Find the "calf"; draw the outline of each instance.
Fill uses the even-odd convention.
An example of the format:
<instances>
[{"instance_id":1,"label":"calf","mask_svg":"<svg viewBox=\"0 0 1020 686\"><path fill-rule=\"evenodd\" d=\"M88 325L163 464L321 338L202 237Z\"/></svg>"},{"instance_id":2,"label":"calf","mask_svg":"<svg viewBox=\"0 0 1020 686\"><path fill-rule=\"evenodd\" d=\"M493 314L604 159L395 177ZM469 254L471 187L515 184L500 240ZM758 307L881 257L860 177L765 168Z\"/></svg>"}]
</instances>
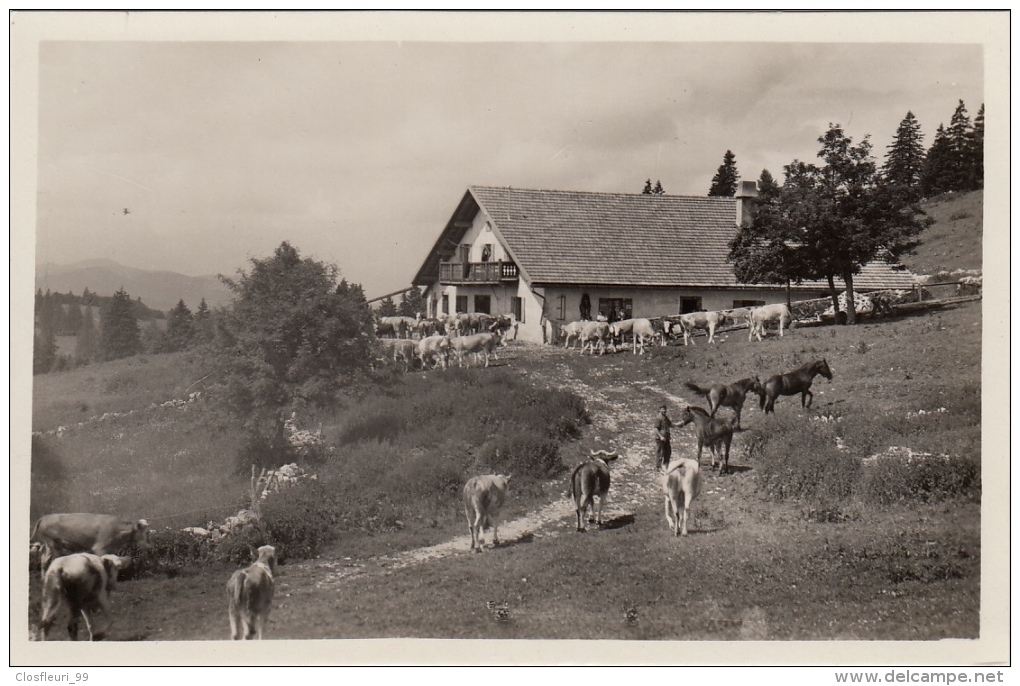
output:
<instances>
[{"instance_id":1,"label":"calf","mask_svg":"<svg viewBox=\"0 0 1020 686\"><path fill-rule=\"evenodd\" d=\"M41 544L41 566L43 575L54 557L77 552L90 552L99 556L116 552L132 544L144 549L149 546L149 525L145 519L133 521L110 515L85 513L45 514L34 525L30 539Z\"/></svg>"},{"instance_id":2,"label":"calf","mask_svg":"<svg viewBox=\"0 0 1020 686\"><path fill-rule=\"evenodd\" d=\"M580 320L563 325L560 329L561 336L564 341L564 347L576 348L576 343L580 340L580 336L584 326L588 322Z\"/></svg>"},{"instance_id":3,"label":"calf","mask_svg":"<svg viewBox=\"0 0 1020 686\"><path fill-rule=\"evenodd\" d=\"M678 322L682 325L685 347L689 342L693 345L693 332L697 329L708 331L708 343L714 342L714 334L716 327L724 325L726 321L726 315L721 312L714 312L693 312L681 315Z\"/></svg>"},{"instance_id":4,"label":"calf","mask_svg":"<svg viewBox=\"0 0 1020 686\"><path fill-rule=\"evenodd\" d=\"M686 458L681 458L670 463L663 473L662 482L665 495L665 514L669 525L675 536L688 536L687 522L689 518L691 504L701 490L701 482L700 467L698 461Z\"/></svg>"},{"instance_id":5,"label":"calf","mask_svg":"<svg viewBox=\"0 0 1020 686\"><path fill-rule=\"evenodd\" d=\"M277 561L275 548L270 545L264 545L257 549L257 560L247 568L234 571L227 584L229 620L232 640L250 640L254 638L262 641L265 624L268 620L274 593L274 577Z\"/></svg>"},{"instance_id":6,"label":"calf","mask_svg":"<svg viewBox=\"0 0 1020 686\"><path fill-rule=\"evenodd\" d=\"M463 488L463 500L471 537L471 550L481 553L483 529L491 527L493 548L499 546L498 531L498 516L507 494L510 475L483 475L470 478Z\"/></svg>"},{"instance_id":7,"label":"calf","mask_svg":"<svg viewBox=\"0 0 1020 686\"><path fill-rule=\"evenodd\" d=\"M577 531L586 532L586 526L583 522L586 514L590 508L591 513L588 517L588 522L602 526L602 510L607 499L611 480L609 463L617 459L618 454L601 450L596 452L591 450L589 461L582 463L576 467L571 477L571 491L575 504L577 520ZM600 498L597 513L594 506L594 497Z\"/></svg>"},{"instance_id":8,"label":"calf","mask_svg":"<svg viewBox=\"0 0 1020 686\"><path fill-rule=\"evenodd\" d=\"M80 619L84 618L91 641L101 640L112 624L109 602L109 594L115 587L119 570L130 563L130 558L106 554L101 556L90 553L78 553L56 558L46 570L43 581L41 626L40 637L45 640L62 606L66 604L70 613L68 633L70 640L77 640ZM95 626L95 615L98 610L103 614L106 626L100 630Z\"/></svg>"}]
</instances>

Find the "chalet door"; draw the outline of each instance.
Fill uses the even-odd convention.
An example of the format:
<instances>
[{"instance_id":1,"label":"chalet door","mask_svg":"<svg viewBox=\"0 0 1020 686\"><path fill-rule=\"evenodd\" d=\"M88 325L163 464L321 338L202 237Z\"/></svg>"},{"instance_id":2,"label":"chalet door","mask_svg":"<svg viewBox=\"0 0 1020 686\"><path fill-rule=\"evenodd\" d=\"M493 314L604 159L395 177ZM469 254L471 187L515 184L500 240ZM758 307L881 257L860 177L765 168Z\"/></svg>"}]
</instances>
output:
<instances>
[{"instance_id":1,"label":"chalet door","mask_svg":"<svg viewBox=\"0 0 1020 686\"><path fill-rule=\"evenodd\" d=\"M462 277L466 279L469 274L470 264L469 260L470 252L470 244L460 244L458 247L458 260L462 265L463 270Z\"/></svg>"}]
</instances>

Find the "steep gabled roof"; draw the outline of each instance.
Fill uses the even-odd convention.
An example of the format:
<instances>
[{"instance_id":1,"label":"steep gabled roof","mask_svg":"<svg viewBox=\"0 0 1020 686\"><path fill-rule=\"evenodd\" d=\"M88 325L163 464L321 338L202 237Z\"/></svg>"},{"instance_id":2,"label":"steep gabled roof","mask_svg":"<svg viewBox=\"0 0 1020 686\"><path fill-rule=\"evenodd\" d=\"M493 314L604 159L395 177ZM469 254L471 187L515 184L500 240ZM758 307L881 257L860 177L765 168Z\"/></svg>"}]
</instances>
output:
<instances>
[{"instance_id":1,"label":"steep gabled roof","mask_svg":"<svg viewBox=\"0 0 1020 686\"><path fill-rule=\"evenodd\" d=\"M485 211L524 277L533 285L580 284L593 286L743 288L759 286L739 283L734 277L732 264L727 259L730 241L736 233L737 201L733 198L585 192L470 186L413 282L419 284L438 273L438 261L450 256L480 208ZM854 281L858 288L910 288L915 279L909 272L896 270L881 261L867 265ZM825 281L800 283L793 288L827 288Z\"/></svg>"},{"instance_id":2,"label":"steep gabled roof","mask_svg":"<svg viewBox=\"0 0 1020 686\"><path fill-rule=\"evenodd\" d=\"M535 284L575 283L626 286L719 286L735 284L731 265L725 261L729 241L735 233L736 200L727 198L534 190L473 186L469 190L499 229L507 245Z\"/></svg>"}]
</instances>

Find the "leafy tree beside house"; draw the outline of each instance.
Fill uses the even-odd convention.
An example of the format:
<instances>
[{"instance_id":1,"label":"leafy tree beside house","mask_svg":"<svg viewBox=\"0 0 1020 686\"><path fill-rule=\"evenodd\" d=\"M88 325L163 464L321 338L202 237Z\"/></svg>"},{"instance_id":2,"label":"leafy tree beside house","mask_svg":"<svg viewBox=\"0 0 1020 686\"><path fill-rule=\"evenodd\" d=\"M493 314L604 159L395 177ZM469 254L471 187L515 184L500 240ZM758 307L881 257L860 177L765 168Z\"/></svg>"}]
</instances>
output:
<instances>
[{"instance_id":1,"label":"leafy tree beside house","mask_svg":"<svg viewBox=\"0 0 1020 686\"><path fill-rule=\"evenodd\" d=\"M103 313L101 320L101 329L99 345L99 357L104 360L114 360L134 355L142 351L141 334L138 322L133 312L132 303L129 295L121 288L110 299Z\"/></svg>"},{"instance_id":2,"label":"leafy tree beside house","mask_svg":"<svg viewBox=\"0 0 1020 686\"><path fill-rule=\"evenodd\" d=\"M735 155L728 149L724 155L723 161L714 177L709 191L707 196L714 197L733 197L736 192L739 179L739 174L735 160Z\"/></svg>"},{"instance_id":3,"label":"leafy tree beside house","mask_svg":"<svg viewBox=\"0 0 1020 686\"><path fill-rule=\"evenodd\" d=\"M361 292L338 282L338 267L301 257L297 249L284 241L268 259L251 259L251 272L239 271L236 279L220 278L234 292L234 300L223 312L219 324L222 331L217 337L218 389L229 411L246 420L252 431L271 440L281 425L285 409L304 404L323 406L334 403L339 392L357 381L370 366L373 324L372 314Z\"/></svg>"},{"instance_id":4,"label":"leafy tree beside house","mask_svg":"<svg viewBox=\"0 0 1020 686\"><path fill-rule=\"evenodd\" d=\"M843 279L847 292L847 324L856 323L856 315L853 304L854 277L866 263L882 258L892 261L917 246L916 238L930 223L916 206L906 201L901 193L881 182L867 136L856 145L838 125L830 124L830 129L817 140L821 145L818 155L824 162L822 166L795 161L784 168L786 178L777 201L762 207L751 224L742 228L731 243L730 258L734 263L737 278L746 282L767 282L784 276L796 280L827 279L834 307L839 310L835 278Z\"/></svg>"}]
</instances>

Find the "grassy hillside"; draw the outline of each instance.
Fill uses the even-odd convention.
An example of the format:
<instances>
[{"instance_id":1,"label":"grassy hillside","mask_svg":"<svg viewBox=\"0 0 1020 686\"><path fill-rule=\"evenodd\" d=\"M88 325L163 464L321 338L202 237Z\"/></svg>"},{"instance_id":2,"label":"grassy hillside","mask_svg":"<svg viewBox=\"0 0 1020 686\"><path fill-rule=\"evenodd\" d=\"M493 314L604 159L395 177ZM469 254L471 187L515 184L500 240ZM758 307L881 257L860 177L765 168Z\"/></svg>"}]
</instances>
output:
<instances>
[{"instance_id":1,"label":"grassy hillside","mask_svg":"<svg viewBox=\"0 0 1020 686\"><path fill-rule=\"evenodd\" d=\"M904 256L901 261L913 272L920 275L933 274L940 271L951 271L957 269L982 269L983 219L983 190L969 193L948 193L926 201L921 205L925 212L937 222L921 235L922 244L913 255Z\"/></svg>"}]
</instances>

